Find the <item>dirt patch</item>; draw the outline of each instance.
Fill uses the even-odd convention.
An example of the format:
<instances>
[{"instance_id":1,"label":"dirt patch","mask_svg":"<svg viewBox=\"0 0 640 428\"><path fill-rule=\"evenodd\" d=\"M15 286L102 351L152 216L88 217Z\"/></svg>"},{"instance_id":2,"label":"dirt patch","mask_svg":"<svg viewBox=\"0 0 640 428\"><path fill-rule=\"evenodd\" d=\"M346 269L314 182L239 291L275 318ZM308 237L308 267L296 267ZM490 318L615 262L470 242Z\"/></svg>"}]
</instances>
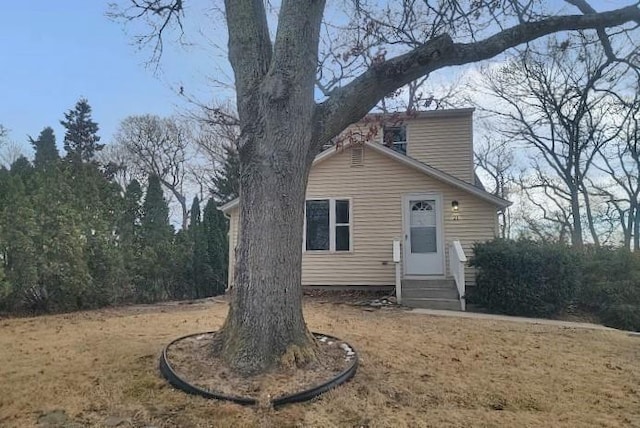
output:
<instances>
[{"instance_id":1,"label":"dirt patch","mask_svg":"<svg viewBox=\"0 0 640 428\"><path fill-rule=\"evenodd\" d=\"M312 288L308 289L304 289L304 296L309 299L313 299L313 301L317 303L352 304L365 300L370 300L386 298L390 297L393 294L388 291L377 291L355 290L333 290L329 288Z\"/></svg>"},{"instance_id":2,"label":"dirt patch","mask_svg":"<svg viewBox=\"0 0 640 428\"><path fill-rule=\"evenodd\" d=\"M281 367L259 376L241 377L235 373L212 351L216 333L204 333L182 339L167 348L167 360L176 374L185 381L200 388L225 395L255 399L259 402L267 404L274 398L301 392L320 385L330 380L348 368L353 362L355 355L347 343L322 336L316 342L317 360L302 367L292 368Z\"/></svg>"}]
</instances>

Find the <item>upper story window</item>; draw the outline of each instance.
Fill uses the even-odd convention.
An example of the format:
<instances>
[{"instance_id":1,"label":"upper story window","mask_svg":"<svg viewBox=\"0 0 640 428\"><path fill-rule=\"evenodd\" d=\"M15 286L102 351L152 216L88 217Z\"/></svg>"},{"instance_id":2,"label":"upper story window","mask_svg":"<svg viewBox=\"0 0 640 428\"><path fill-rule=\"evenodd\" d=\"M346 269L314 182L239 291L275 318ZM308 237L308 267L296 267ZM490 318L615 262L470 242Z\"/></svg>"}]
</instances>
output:
<instances>
[{"instance_id":1,"label":"upper story window","mask_svg":"<svg viewBox=\"0 0 640 428\"><path fill-rule=\"evenodd\" d=\"M305 247L306 251L351 251L351 217L350 200L346 199L320 199L318 200L307 200L305 207Z\"/></svg>"},{"instance_id":2,"label":"upper story window","mask_svg":"<svg viewBox=\"0 0 640 428\"><path fill-rule=\"evenodd\" d=\"M391 148L399 153L406 154L407 149L406 126L402 125L403 126L392 126L384 127L383 138L384 138L383 142L387 147Z\"/></svg>"}]
</instances>

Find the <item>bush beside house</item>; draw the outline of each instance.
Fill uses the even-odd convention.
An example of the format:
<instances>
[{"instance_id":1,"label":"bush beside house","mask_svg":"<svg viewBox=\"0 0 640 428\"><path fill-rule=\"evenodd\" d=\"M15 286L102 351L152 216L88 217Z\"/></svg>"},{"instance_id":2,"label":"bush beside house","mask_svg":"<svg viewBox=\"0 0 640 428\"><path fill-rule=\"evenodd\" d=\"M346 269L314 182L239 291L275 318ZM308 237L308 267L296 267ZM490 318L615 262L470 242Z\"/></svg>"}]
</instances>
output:
<instances>
[{"instance_id":1,"label":"bush beside house","mask_svg":"<svg viewBox=\"0 0 640 428\"><path fill-rule=\"evenodd\" d=\"M579 272L577 255L560 245L543 243L527 240L514 241L508 240L495 240L486 243L476 244L474 248L474 255L469 264L479 269L476 280L477 287L469 296L471 301L481 305L492 311L511 315L538 316L548 317L557 314L569 305L577 287Z\"/></svg>"},{"instance_id":2,"label":"bush beside house","mask_svg":"<svg viewBox=\"0 0 640 428\"><path fill-rule=\"evenodd\" d=\"M581 286L576 297L576 305L581 309L596 314L605 325L623 329L640 331L640 252L633 253L623 249L614 249L602 248L600 249L589 249L583 254Z\"/></svg>"},{"instance_id":3,"label":"bush beside house","mask_svg":"<svg viewBox=\"0 0 640 428\"><path fill-rule=\"evenodd\" d=\"M490 311L512 315L549 317L574 309L596 315L604 325L629 330L640 330L640 254L629 252L623 249L591 248L581 252L560 244L525 240L505 240L501 239L475 245L470 265L478 269L476 287L469 292L468 301L482 306Z\"/></svg>"}]
</instances>

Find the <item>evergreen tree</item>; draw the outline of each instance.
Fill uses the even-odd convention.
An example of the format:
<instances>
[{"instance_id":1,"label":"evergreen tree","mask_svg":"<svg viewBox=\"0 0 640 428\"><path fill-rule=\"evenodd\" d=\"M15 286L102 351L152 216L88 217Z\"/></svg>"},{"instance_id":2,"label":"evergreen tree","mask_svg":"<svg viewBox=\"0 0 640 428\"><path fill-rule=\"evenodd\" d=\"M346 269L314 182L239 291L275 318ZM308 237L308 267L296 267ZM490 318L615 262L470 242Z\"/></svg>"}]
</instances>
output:
<instances>
[{"instance_id":1,"label":"evergreen tree","mask_svg":"<svg viewBox=\"0 0 640 428\"><path fill-rule=\"evenodd\" d=\"M176 293L176 278L175 256L173 244L173 229L169 222L169 207L164 197L159 178L153 175L148 179L148 186L142 208L141 229L141 251L139 263L138 281L136 285L136 296L139 301L148 302L160 300L172 297L181 293Z\"/></svg>"},{"instance_id":2,"label":"evergreen tree","mask_svg":"<svg viewBox=\"0 0 640 428\"><path fill-rule=\"evenodd\" d=\"M124 197L122 214L119 223L119 234L122 240L127 243L132 242L139 236L139 230L142 214L142 209L141 202L143 193L139 182L134 178L127 186L125 190Z\"/></svg>"},{"instance_id":3,"label":"evergreen tree","mask_svg":"<svg viewBox=\"0 0 640 428\"><path fill-rule=\"evenodd\" d=\"M31 174L33 170L33 166L26 157L21 155L11 164L10 169L11 175L20 177L23 181L27 179Z\"/></svg>"},{"instance_id":4,"label":"evergreen tree","mask_svg":"<svg viewBox=\"0 0 640 428\"><path fill-rule=\"evenodd\" d=\"M11 309L10 307L7 307L7 299L11 296L12 290L12 286L6 278L4 271L4 260L0 258L0 311L7 311ZM2 229L0 225L0 236L2 236Z\"/></svg>"},{"instance_id":5,"label":"evergreen tree","mask_svg":"<svg viewBox=\"0 0 640 428\"><path fill-rule=\"evenodd\" d=\"M15 311L21 292L35 285L37 280L37 270L35 262L36 253L33 247L32 236L35 231L33 220L35 213L27 206L26 188L21 175L15 168L22 170L26 166L21 162L15 162L11 171L2 168L0 176L0 253L2 261L4 279L0 299L0 308L9 311Z\"/></svg>"},{"instance_id":6,"label":"evergreen tree","mask_svg":"<svg viewBox=\"0 0 640 428\"><path fill-rule=\"evenodd\" d=\"M197 292L194 280L194 274L193 251L194 245L191 232L191 227L187 230L180 229L174 236L171 251L171 263L174 267L172 272L175 277L172 285L171 292L167 297L174 299L191 299L197 297Z\"/></svg>"},{"instance_id":7,"label":"evergreen tree","mask_svg":"<svg viewBox=\"0 0 640 428\"><path fill-rule=\"evenodd\" d=\"M29 140L35 151L34 164L35 168L44 168L55 163L59 160L59 154L56 145L55 133L51 127L45 127L36 140L29 136Z\"/></svg>"},{"instance_id":8,"label":"evergreen tree","mask_svg":"<svg viewBox=\"0 0 640 428\"><path fill-rule=\"evenodd\" d=\"M97 166L92 163L80 163L75 162L65 165L66 180L72 185L71 193L73 197L73 210L78 213L80 229L84 235L85 246L84 254L91 279L91 286L84 298L84 306L89 307L101 306L122 300L122 293L118 290L123 287L125 279L124 256L118 247L117 231L119 222L124 205L120 186L107 180Z\"/></svg>"},{"instance_id":9,"label":"evergreen tree","mask_svg":"<svg viewBox=\"0 0 640 428\"><path fill-rule=\"evenodd\" d=\"M195 196L191 209L191 220L189 226L189 234L191 241L191 270L189 275L193 289L192 296L195 298L202 298L211 295L210 289L211 283L211 269L208 263L207 256L207 242L206 237L201 220L201 214L199 202L199 198Z\"/></svg>"},{"instance_id":10,"label":"evergreen tree","mask_svg":"<svg viewBox=\"0 0 640 428\"><path fill-rule=\"evenodd\" d=\"M240 164L239 154L233 145L229 145L225 147L225 161L221 170L216 171L212 179L212 185L211 193L220 204L224 204L234 199L239 196Z\"/></svg>"},{"instance_id":11,"label":"evergreen tree","mask_svg":"<svg viewBox=\"0 0 640 428\"><path fill-rule=\"evenodd\" d=\"M23 195L15 194L11 198L11 205L5 206L0 219L2 234L0 241L4 255L3 260L6 281L10 284L10 288L3 290L4 299L0 305L12 311L23 310L25 305L24 297L37 286L38 274L38 259L39 255L35 247L34 238L37 234L37 229L35 221L36 214L27 202L27 198Z\"/></svg>"},{"instance_id":12,"label":"evergreen tree","mask_svg":"<svg viewBox=\"0 0 640 428\"><path fill-rule=\"evenodd\" d=\"M31 310L46 311L69 311L92 307L94 289L98 284L94 283L88 263L88 223L97 235L98 219L89 219L78 206L74 192L77 186L65 174L62 170L54 169L50 171L38 171L36 175L29 205L36 215L34 219L34 232L32 241L36 254L37 277L36 286L27 292L25 296L26 303Z\"/></svg>"},{"instance_id":13,"label":"evergreen tree","mask_svg":"<svg viewBox=\"0 0 640 428\"><path fill-rule=\"evenodd\" d=\"M143 192L139 182L134 179L127 186L125 190L122 210L118 224L119 247L123 260L125 269L130 282L133 286L142 282L141 258L142 250L141 236L142 200ZM123 295L126 294L130 290L123 290ZM128 298L123 296L123 299Z\"/></svg>"},{"instance_id":14,"label":"evergreen tree","mask_svg":"<svg viewBox=\"0 0 640 428\"><path fill-rule=\"evenodd\" d=\"M3 166L0 166L0 213L6 205L6 201L10 194L10 184L11 174L9 170Z\"/></svg>"},{"instance_id":15,"label":"evergreen tree","mask_svg":"<svg viewBox=\"0 0 640 428\"><path fill-rule=\"evenodd\" d=\"M163 192L159 178L155 175L149 176L147 190L142 209L142 216L141 221L142 231L142 235L146 244L151 246L165 241L171 237L173 233L172 227L169 222L169 208Z\"/></svg>"},{"instance_id":16,"label":"evergreen tree","mask_svg":"<svg viewBox=\"0 0 640 428\"><path fill-rule=\"evenodd\" d=\"M228 221L222 212L217 208L216 203L212 197L207 203L204 210L202 222L203 234L206 241L206 261L210 271L209 284L210 295L224 294L227 285L228 265Z\"/></svg>"},{"instance_id":17,"label":"evergreen tree","mask_svg":"<svg viewBox=\"0 0 640 428\"><path fill-rule=\"evenodd\" d=\"M200 225L201 221L201 217L200 202L198 197L196 196L193 200L190 212L190 217L189 230L193 230L195 234L198 225Z\"/></svg>"},{"instance_id":18,"label":"evergreen tree","mask_svg":"<svg viewBox=\"0 0 640 428\"><path fill-rule=\"evenodd\" d=\"M82 98L76 103L75 108L64 114L65 120L59 121L66 129L64 140L64 148L69 159L78 162L82 161L87 162L91 161L97 152L103 149L104 144L99 144L100 138L97 134L99 127L91 118L91 108L86 99Z\"/></svg>"}]
</instances>

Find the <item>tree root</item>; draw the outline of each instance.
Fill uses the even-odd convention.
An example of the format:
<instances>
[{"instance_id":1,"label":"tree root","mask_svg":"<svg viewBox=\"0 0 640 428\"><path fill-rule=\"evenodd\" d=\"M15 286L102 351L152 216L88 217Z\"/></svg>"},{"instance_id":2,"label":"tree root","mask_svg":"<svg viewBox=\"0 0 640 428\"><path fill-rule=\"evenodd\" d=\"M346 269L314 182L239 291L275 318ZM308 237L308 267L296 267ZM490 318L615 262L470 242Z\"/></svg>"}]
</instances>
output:
<instances>
[{"instance_id":1,"label":"tree root","mask_svg":"<svg viewBox=\"0 0 640 428\"><path fill-rule=\"evenodd\" d=\"M290 345L285 352L280 358L280 366L291 369L306 366L316 361L317 361L317 348L315 341L306 346Z\"/></svg>"}]
</instances>

